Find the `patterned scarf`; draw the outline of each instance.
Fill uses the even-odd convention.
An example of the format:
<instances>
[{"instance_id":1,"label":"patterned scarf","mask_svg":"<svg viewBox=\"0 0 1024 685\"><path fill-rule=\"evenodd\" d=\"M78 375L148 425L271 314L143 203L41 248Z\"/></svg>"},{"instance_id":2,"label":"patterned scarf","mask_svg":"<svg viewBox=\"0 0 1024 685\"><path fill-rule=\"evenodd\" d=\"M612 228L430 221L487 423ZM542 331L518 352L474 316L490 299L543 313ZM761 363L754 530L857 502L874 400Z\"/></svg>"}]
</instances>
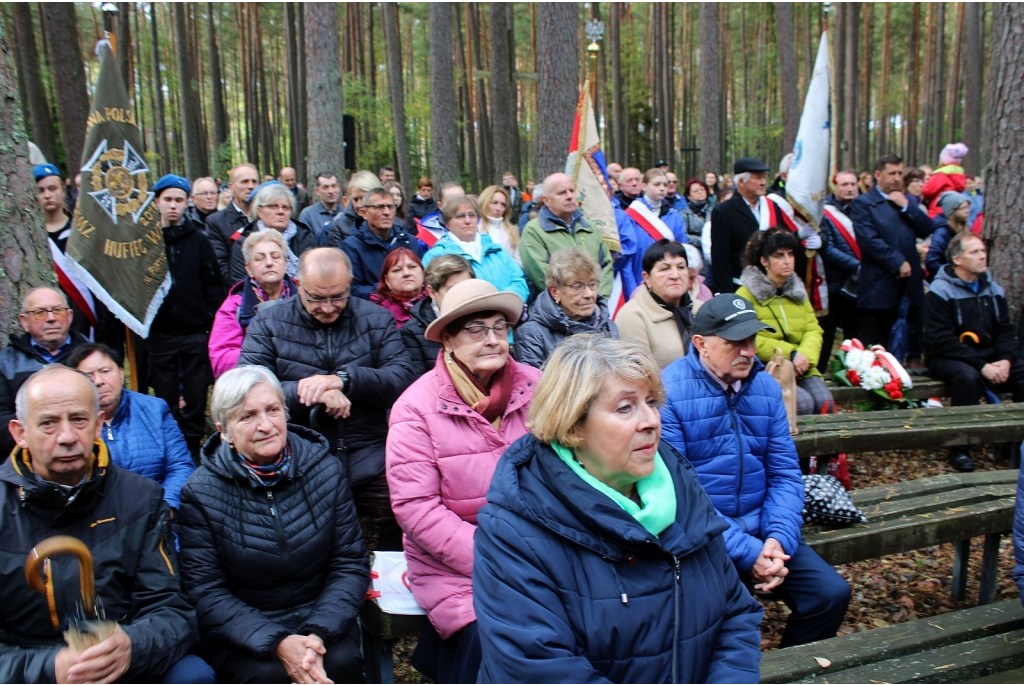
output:
<instances>
[{"instance_id":1,"label":"patterned scarf","mask_svg":"<svg viewBox=\"0 0 1024 685\"><path fill-rule=\"evenodd\" d=\"M446 369L460 398L491 423L496 431L500 431L501 421L512 392L513 376L511 364L507 362L503 368L492 376L489 387L484 387L464 364L449 351L443 354Z\"/></svg>"},{"instance_id":2,"label":"patterned scarf","mask_svg":"<svg viewBox=\"0 0 1024 685\"><path fill-rule=\"evenodd\" d=\"M254 280L247 276L242 287L242 301L239 307L237 318L244 331L256 313L257 306L267 301L268 297L264 290ZM293 287L294 283L291 278L286 274L282 282L282 288L278 300L283 301L289 299L295 292Z\"/></svg>"},{"instance_id":3,"label":"patterned scarf","mask_svg":"<svg viewBox=\"0 0 1024 685\"><path fill-rule=\"evenodd\" d=\"M288 227L281 232L288 247L288 258L287 275L294 278L297 273L298 257L292 250L290 245L291 239L297 234L297 226L293 221L289 221ZM258 231L267 230L262 220L257 220L256 229Z\"/></svg>"},{"instance_id":4,"label":"patterned scarf","mask_svg":"<svg viewBox=\"0 0 1024 685\"><path fill-rule=\"evenodd\" d=\"M271 487L278 484L287 474L290 468L292 459L290 448L286 445L283 451L274 462L260 466L250 461L243 455L235 451L238 461L246 470L250 477L254 479L258 485L265 487Z\"/></svg>"}]
</instances>

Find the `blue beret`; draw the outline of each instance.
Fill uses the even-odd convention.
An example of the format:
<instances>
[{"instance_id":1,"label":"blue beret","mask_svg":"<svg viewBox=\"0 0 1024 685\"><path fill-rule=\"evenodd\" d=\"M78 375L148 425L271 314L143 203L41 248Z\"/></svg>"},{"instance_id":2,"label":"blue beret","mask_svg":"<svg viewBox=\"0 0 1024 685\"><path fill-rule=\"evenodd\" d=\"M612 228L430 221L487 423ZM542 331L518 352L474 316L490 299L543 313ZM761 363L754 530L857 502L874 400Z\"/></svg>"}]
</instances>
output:
<instances>
[{"instance_id":1,"label":"blue beret","mask_svg":"<svg viewBox=\"0 0 1024 685\"><path fill-rule=\"evenodd\" d=\"M56 166L51 164L44 164L33 167L33 172L34 178L36 182L50 176L56 176L61 177L60 172Z\"/></svg>"},{"instance_id":2,"label":"blue beret","mask_svg":"<svg viewBox=\"0 0 1024 685\"><path fill-rule=\"evenodd\" d=\"M191 187L189 181L183 177L172 174L168 174L160 178L153 187L153 191L157 197L166 189L179 189L184 191L188 196L191 192Z\"/></svg>"},{"instance_id":3,"label":"blue beret","mask_svg":"<svg viewBox=\"0 0 1024 685\"><path fill-rule=\"evenodd\" d=\"M266 181L260 184L254 188L247 201L251 203L258 192L265 187L276 184L283 185L280 181L276 180L269 180L271 181Z\"/></svg>"}]
</instances>

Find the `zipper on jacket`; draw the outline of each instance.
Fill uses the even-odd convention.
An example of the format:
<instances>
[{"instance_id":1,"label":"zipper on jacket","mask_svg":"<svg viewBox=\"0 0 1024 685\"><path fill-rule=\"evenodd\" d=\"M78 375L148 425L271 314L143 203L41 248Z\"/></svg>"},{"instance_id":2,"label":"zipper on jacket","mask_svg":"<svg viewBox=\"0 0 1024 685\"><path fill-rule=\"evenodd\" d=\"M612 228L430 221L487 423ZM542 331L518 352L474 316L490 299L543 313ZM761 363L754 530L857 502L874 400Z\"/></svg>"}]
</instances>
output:
<instances>
[{"instance_id":1,"label":"zipper on jacket","mask_svg":"<svg viewBox=\"0 0 1024 685\"><path fill-rule=\"evenodd\" d=\"M673 633L672 656L672 664L671 683L679 683L678 659L680 619L681 567L680 558L673 556L674 566L675 581L673 593L674 595L674 614Z\"/></svg>"},{"instance_id":2,"label":"zipper on jacket","mask_svg":"<svg viewBox=\"0 0 1024 685\"><path fill-rule=\"evenodd\" d=\"M742 488L744 460L742 441L738 427L738 423L734 406L731 399L729 402L729 408L731 416L731 423L737 442L737 448L739 459L738 476L735 500L735 516L739 519L740 513L740 503ZM737 399L734 395L733 400Z\"/></svg>"},{"instance_id":3,"label":"zipper on jacket","mask_svg":"<svg viewBox=\"0 0 1024 685\"><path fill-rule=\"evenodd\" d=\"M271 515L274 521L274 525L282 555L287 564L288 552L285 544L286 540L283 527L276 505L272 490L268 488L266 494L269 504ZM286 599L285 606L292 607L290 582L284 582Z\"/></svg>"}]
</instances>

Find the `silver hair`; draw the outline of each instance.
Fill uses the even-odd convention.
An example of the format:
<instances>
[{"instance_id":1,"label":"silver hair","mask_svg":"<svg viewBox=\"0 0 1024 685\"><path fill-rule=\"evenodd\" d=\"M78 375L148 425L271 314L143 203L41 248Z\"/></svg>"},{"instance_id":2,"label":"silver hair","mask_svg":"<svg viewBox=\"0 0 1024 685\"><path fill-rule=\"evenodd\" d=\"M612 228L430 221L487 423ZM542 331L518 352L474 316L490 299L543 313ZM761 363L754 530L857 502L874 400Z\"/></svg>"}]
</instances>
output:
<instances>
[{"instance_id":1,"label":"silver hair","mask_svg":"<svg viewBox=\"0 0 1024 685\"><path fill-rule=\"evenodd\" d=\"M257 218L257 210L262 207L284 200L294 209L294 198L291 190L283 184L279 183L272 183L265 186L258 191L251 202L251 211L250 220L255 221Z\"/></svg>"},{"instance_id":2,"label":"silver hair","mask_svg":"<svg viewBox=\"0 0 1024 685\"><path fill-rule=\"evenodd\" d=\"M532 196L533 200L538 200L541 198L545 197L545 191L543 183L538 183L534 185L534 190Z\"/></svg>"},{"instance_id":3,"label":"silver hair","mask_svg":"<svg viewBox=\"0 0 1024 685\"><path fill-rule=\"evenodd\" d=\"M556 251L550 256L545 279L546 286L560 287L569 284L572 279L592 277L599 280L601 273L600 267L589 253L580 247L568 247Z\"/></svg>"},{"instance_id":4,"label":"silver hair","mask_svg":"<svg viewBox=\"0 0 1024 685\"><path fill-rule=\"evenodd\" d=\"M263 385L268 386L277 394L283 405L286 405L286 400L280 383L274 374L266 367L255 365L244 365L228 371L218 378L213 389L210 412L213 422L220 425L222 433L229 434L229 420L244 404L249 393L258 386Z\"/></svg>"},{"instance_id":5,"label":"silver hair","mask_svg":"<svg viewBox=\"0 0 1024 685\"><path fill-rule=\"evenodd\" d=\"M69 306L68 298L64 292L58 288L47 286L37 286L28 290L22 299L21 306L21 312L27 312L27 301L31 295L39 291L44 290L52 291L61 297L64 302L65 306Z\"/></svg>"},{"instance_id":6,"label":"silver hair","mask_svg":"<svg viewBox=\"0 0 1024 685\"><path fill-rule=\"evenodd\" d=\"M353 190L361 190L366 193L383 185L378 176L369 171L364 170L357 172L351 176L346 186L346 195L351 196Z\"/></svg>"},{"instance_id":7,"label":"silver hair","mask_svg":"<svg viewBox=\"0 0 1024 685\"><path fill-rule=\"evenodd\" d=\"M733 179L735 184L746 183L751 177L751 172L741 172L743 173L736 174Z\"/></svg>"},{"instance_id":8,"label":"silver hair","mask_svg":"<svg viewBox=\"0 0 1024 685\"><path fill-rule=\"evenodd\" d=\"M80 375L87 381L94 397L95 416L99 416L100 410L100 401L98 391L89 376L77 369L57 363L53 363L44 367L30 376L21 386L16 394L15 405L16 418L24 425L28 422L28 394L32 386L49 376L55 373L67 371Z\"/></svg>"},{"instance_id":9,"label":"silver hair","mask_svg":"<svg viewBox=\"0 0 1024 685\"><path fill-rule=\"evenodd\" d=\"M788 173L794 158L794 153L791 152L784 156L780 162L779 169L779 173Z\"/></svg>"},{"instance_id":10,"label":"silver hair","mask_svg":"<svg viewBox=\"0 0 1024 685\"><path fill-rule=\"evenodd\" d=\"M258 243L263 242L272 242L280 248L283 256L287 259L288 247L282 233L275 229L265 229L253 233L247 237L242 246L243 264L249 264L253 250Z\"/></svg>"}]
</instances>

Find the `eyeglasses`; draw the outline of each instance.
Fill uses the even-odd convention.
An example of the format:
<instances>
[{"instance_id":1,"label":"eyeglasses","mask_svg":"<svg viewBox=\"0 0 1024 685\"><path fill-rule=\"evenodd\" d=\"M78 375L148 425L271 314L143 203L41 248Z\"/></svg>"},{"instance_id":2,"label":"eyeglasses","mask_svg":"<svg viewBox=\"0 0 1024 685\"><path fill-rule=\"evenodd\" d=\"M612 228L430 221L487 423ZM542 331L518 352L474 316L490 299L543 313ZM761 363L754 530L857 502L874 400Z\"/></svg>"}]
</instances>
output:
<instances>
[{"instance_id":1,"label":"eyeglasses","mask_svg":"<svg viewBox=\"0 0 1024 685\"><path fill-rule=\"evenodd\" d=\"M262 206L273 211L290 212L292 209L290 205L276 204L274 205L266 205Z\"/></svg>"},{"instance_id":2,"label":"eyeglasses","mask_svg":"<svg viewBox=\"0 0 1024 685\"><path fill-rule=\"evenodd\" d=\"M587 283L577 282L567 286L576 294L582 293L584 289L588 289L597 292L599 283L595 279Z\"/></svg>"},{"instance_id":3,"label":"eyeglasses","mask_svg":"<svg viewBox=\"0 0 1024 685\"><path fill-rule=\"evenodd\" d=\"M71 311L69 307L65 306L56 306L58 307L46 308L39 308L24 312L25 315L30 316L37 321L41 321L47 318L48 315L52 313L56 318L61 318Z\"/></svg>"},{"instance_id":4,"label":"eyeglasses","mask_svg":"<svg viewBox=\"0 0 1024 685\"><path fill-rule=\"evenodd\" d=\"M501 321L492 326L488 326L481 324L476 324L464 327L463 330L469 333L470 339L477 342L484 340L487 336L488 331L493 331L496 337L500 339L507 338L511 324L505 321Z\"/></svg>"},{"instance_id":5,"label":"eyeglasses","mask_svg":"<svg viewBox=\"0 0 1024 685\"><path fill-rule=\"evenodd\" d=\"M306 298L309 303L315 305L324 305L329 304L333 305L342 303L346 301L350 298L349 291L344 292L335 296L323 298L314 297L306 291Z\"/></svg>"},{"instance_id":6,"label":"eyeglasses","mask_svg":"<svg viewBox=\"0 0 1024 685\"><path fill-rule=\"evenodd\" d=\"M467 213L462 213L456 214L451 218L456 219L465 219L467 218L475 220L479 218L479 214L472 212Z\"/></svg>"},{"instance_id":7,"label":"eyeglasses","mask_svg":"<svg viewBox=\"0 0 1024 685\"><path fill-rule=\"evenodd\" d=\"M383 211L387 210L394 211L395 209L395 203L388 203L386 204L362 205L364 209L371 209L377 211Z\"/></svg>"}]
</instances>

